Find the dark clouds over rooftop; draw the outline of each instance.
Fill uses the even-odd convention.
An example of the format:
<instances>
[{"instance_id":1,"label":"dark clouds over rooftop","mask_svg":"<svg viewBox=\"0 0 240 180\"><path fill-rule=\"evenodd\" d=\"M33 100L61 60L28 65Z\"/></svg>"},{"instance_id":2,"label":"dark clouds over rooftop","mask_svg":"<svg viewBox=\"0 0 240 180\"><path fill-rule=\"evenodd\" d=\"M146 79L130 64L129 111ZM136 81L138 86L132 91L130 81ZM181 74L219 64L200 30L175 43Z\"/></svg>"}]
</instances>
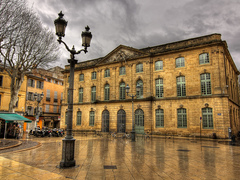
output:
<instances>
[{"instance_id":1,"label":"dark clouds over rooftop","mask_svg":"<svg viewBox=\"0 0 240 180\"><path fill-rule=\"evenodd\" d=\"M230 52L238 69L240 69L240 43L239 39L240 35L240 1L238 0L156 0L67 0L28 0L30 6L32 6L41 19L44 25L55 31L53 22L58 16L57 14L62 10L65 15L64 17L68 22L68 24L64 41L70 46L74 45L77 50L81 48L81 33L88 24L93 35L92 43L88 53L76 56L79 61L88 60L104 56L121 44L137 48L143 48L201 36L214 33L218 33L222 34L222 40L226 40L228 44ZM62 55L58 65L62 66L66 64L69 57L69 53L64 48L62 44Z\"/></svg>"}]
</instances>

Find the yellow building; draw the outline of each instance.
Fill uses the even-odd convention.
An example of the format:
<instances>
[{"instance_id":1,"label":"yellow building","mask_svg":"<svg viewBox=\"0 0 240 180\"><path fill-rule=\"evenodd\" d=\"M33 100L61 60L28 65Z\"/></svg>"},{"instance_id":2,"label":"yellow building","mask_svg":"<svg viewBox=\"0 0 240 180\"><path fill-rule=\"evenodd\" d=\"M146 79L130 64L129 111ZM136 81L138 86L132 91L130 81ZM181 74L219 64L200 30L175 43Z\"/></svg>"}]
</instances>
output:
<instances>
[{"instance_id":1,"label":"yellow building","mask_svg":"<svg viewBox=\"0 0 240 180\"><path fill-rule=\"evenodd\" d=\"M3 112L8 112L9 108L9 105L11 97L11 91L10 89L11 79L6 71L5 71L3 66L1 64L0 66L0 111ZM26 86L27 78L25 77L21 87L19 91L18 98L18 100L15 107L15 112L18 114L23 115L25 111L25 107L26 91ZM0 121L0 136L2 136L1 133L3 133L4 129L4 122Z\"/></svg>"},{"instance_id":2,"label":"yellow building","mask_svg":"<svg viewBox=\"0 0 240 180\"><path fill-rule=\"evenodd\" d=\"M73 123L73 130L78 131L88 130L108 132L108 131L123 132L131 132L132 128L132 102L131 97L127 96L126 89L127 83L130 88L130 94L136 95L136 85L140 84L141 88L134 101L134 112L136 133L169 134L188 136L200 136L211 137L215 132L217 137L224 138L228 138L228 128L231 127L232 133L236 134L240 130L239 117L238 71L228 49L226 42L221 40L221 34L213 34L209 35L147 48L137 49L121 45L104 57L79 63L75 67L74 80ZM69 66L65 66L64 77L65 78L64 93L61 117L61 127L66 128L65 116L67 111L67 94L69 71Z\"/></svg>"},{"instance_id":3,"label":"yellow building","mask_svg":"<svg viewBox=\"0 0 240 180\"><path fill-rule=\"evenodd\" d=\"M51 128L59 128L60 126L60 117L61 101L63 93L63 75L61 72L63 69L59 67L55 67L47 70L39 68L32 71L33 75L29 76L29 80L30 79L34 80L33 76L35 79L36 83L33 84L33 88L29 83L28 89L28 93L32 94L36 93L40 95L41 93L45 94L39 105L41 113L40 114L39 121L38 125L41 127L43 126ZM37 104L36 100L33 99L33 102L30 98L30 103L33 105L29 106L33 109L35 109Z\"/></svg>"}]
</instances>

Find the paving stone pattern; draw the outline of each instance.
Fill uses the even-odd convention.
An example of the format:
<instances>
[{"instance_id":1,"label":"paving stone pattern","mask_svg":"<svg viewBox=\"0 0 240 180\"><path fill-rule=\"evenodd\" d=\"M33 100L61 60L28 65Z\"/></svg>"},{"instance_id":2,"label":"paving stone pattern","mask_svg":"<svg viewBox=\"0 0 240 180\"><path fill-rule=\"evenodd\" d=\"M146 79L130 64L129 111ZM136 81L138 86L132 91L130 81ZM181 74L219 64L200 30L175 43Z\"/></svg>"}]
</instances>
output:
<instances>
[{"instance_id":1,"label":"paving stone pattern","mask_svg":"<svg viewBox=\"0 0 240 180\"><path fill-rule=\"evenodd\" d=\"M138 136L136 142L133 142L129 139L86 136L76 136L75 151L75 158L77 166L72 168L64 169L57 168L61 160L62 148L62 138L36 138L32 140L42 143L40 147L30 150L13 153L8 153L0 154L0 179L46 179L110 179L129 180L134 179L138 180L145 179L195 179L239 179L240 169L240 146L232 146L214 141L207 141L176 139L170 139L156 138L146 139Z\"/></svg>"}]
</instances>

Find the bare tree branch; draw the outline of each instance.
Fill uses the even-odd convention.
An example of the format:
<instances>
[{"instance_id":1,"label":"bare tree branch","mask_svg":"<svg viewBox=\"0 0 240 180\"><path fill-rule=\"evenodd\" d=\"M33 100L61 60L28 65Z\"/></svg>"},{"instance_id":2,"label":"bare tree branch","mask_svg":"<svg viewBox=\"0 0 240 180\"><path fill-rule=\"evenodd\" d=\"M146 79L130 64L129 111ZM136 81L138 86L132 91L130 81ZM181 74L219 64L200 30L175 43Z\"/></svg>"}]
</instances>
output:
<instances>
[{"instance_id":1,"label":"bare tree branch","mask_svg":"<svg viewBox=\"0 0 240 180\"><path fill-rule=\"evenodd\" d=\"M45 66L56 61L58 58L58 45L56 41L53 33L49 30L43 27L41 21L31 9L27 8L25 0L0 0L0 56L4 61L4 66L6 63L6 70L11 78L11 101L9 105L9 111L14 111L14 107L17 101L18 93L26 73L40 66Z\"/></svg>"}]
</instances>

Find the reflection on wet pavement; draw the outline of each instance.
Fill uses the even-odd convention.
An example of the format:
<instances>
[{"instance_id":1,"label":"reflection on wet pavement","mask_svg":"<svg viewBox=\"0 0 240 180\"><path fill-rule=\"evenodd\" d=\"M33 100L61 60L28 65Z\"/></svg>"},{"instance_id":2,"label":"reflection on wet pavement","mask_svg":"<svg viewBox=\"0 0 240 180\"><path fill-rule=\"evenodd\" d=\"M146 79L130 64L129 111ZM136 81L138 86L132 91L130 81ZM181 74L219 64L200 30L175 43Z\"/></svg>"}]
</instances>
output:
<instances>
[{"instance_id":1,"label":"reflection on wet pavement","mask_svg":"<svg viewBox=\"0 0 240 180\"><path fill-rule=\"evenodd\" d=\"M136 142L132 142L128 139L87 136L75 136L76 141L75 146L75 158L77 166L73 168L63 169L56 168L60 163L62 151L62 138L37 138L33 140L43 143L41 147L23 152L2 154L0 157L0 179L13 179L17 177L24 179L122 179L212 179L239 179L240 169L240 146L231 146L211 141L181 140L163 139L159 138L145 139L138 136Z\"/></svg>"}]
</instances>

